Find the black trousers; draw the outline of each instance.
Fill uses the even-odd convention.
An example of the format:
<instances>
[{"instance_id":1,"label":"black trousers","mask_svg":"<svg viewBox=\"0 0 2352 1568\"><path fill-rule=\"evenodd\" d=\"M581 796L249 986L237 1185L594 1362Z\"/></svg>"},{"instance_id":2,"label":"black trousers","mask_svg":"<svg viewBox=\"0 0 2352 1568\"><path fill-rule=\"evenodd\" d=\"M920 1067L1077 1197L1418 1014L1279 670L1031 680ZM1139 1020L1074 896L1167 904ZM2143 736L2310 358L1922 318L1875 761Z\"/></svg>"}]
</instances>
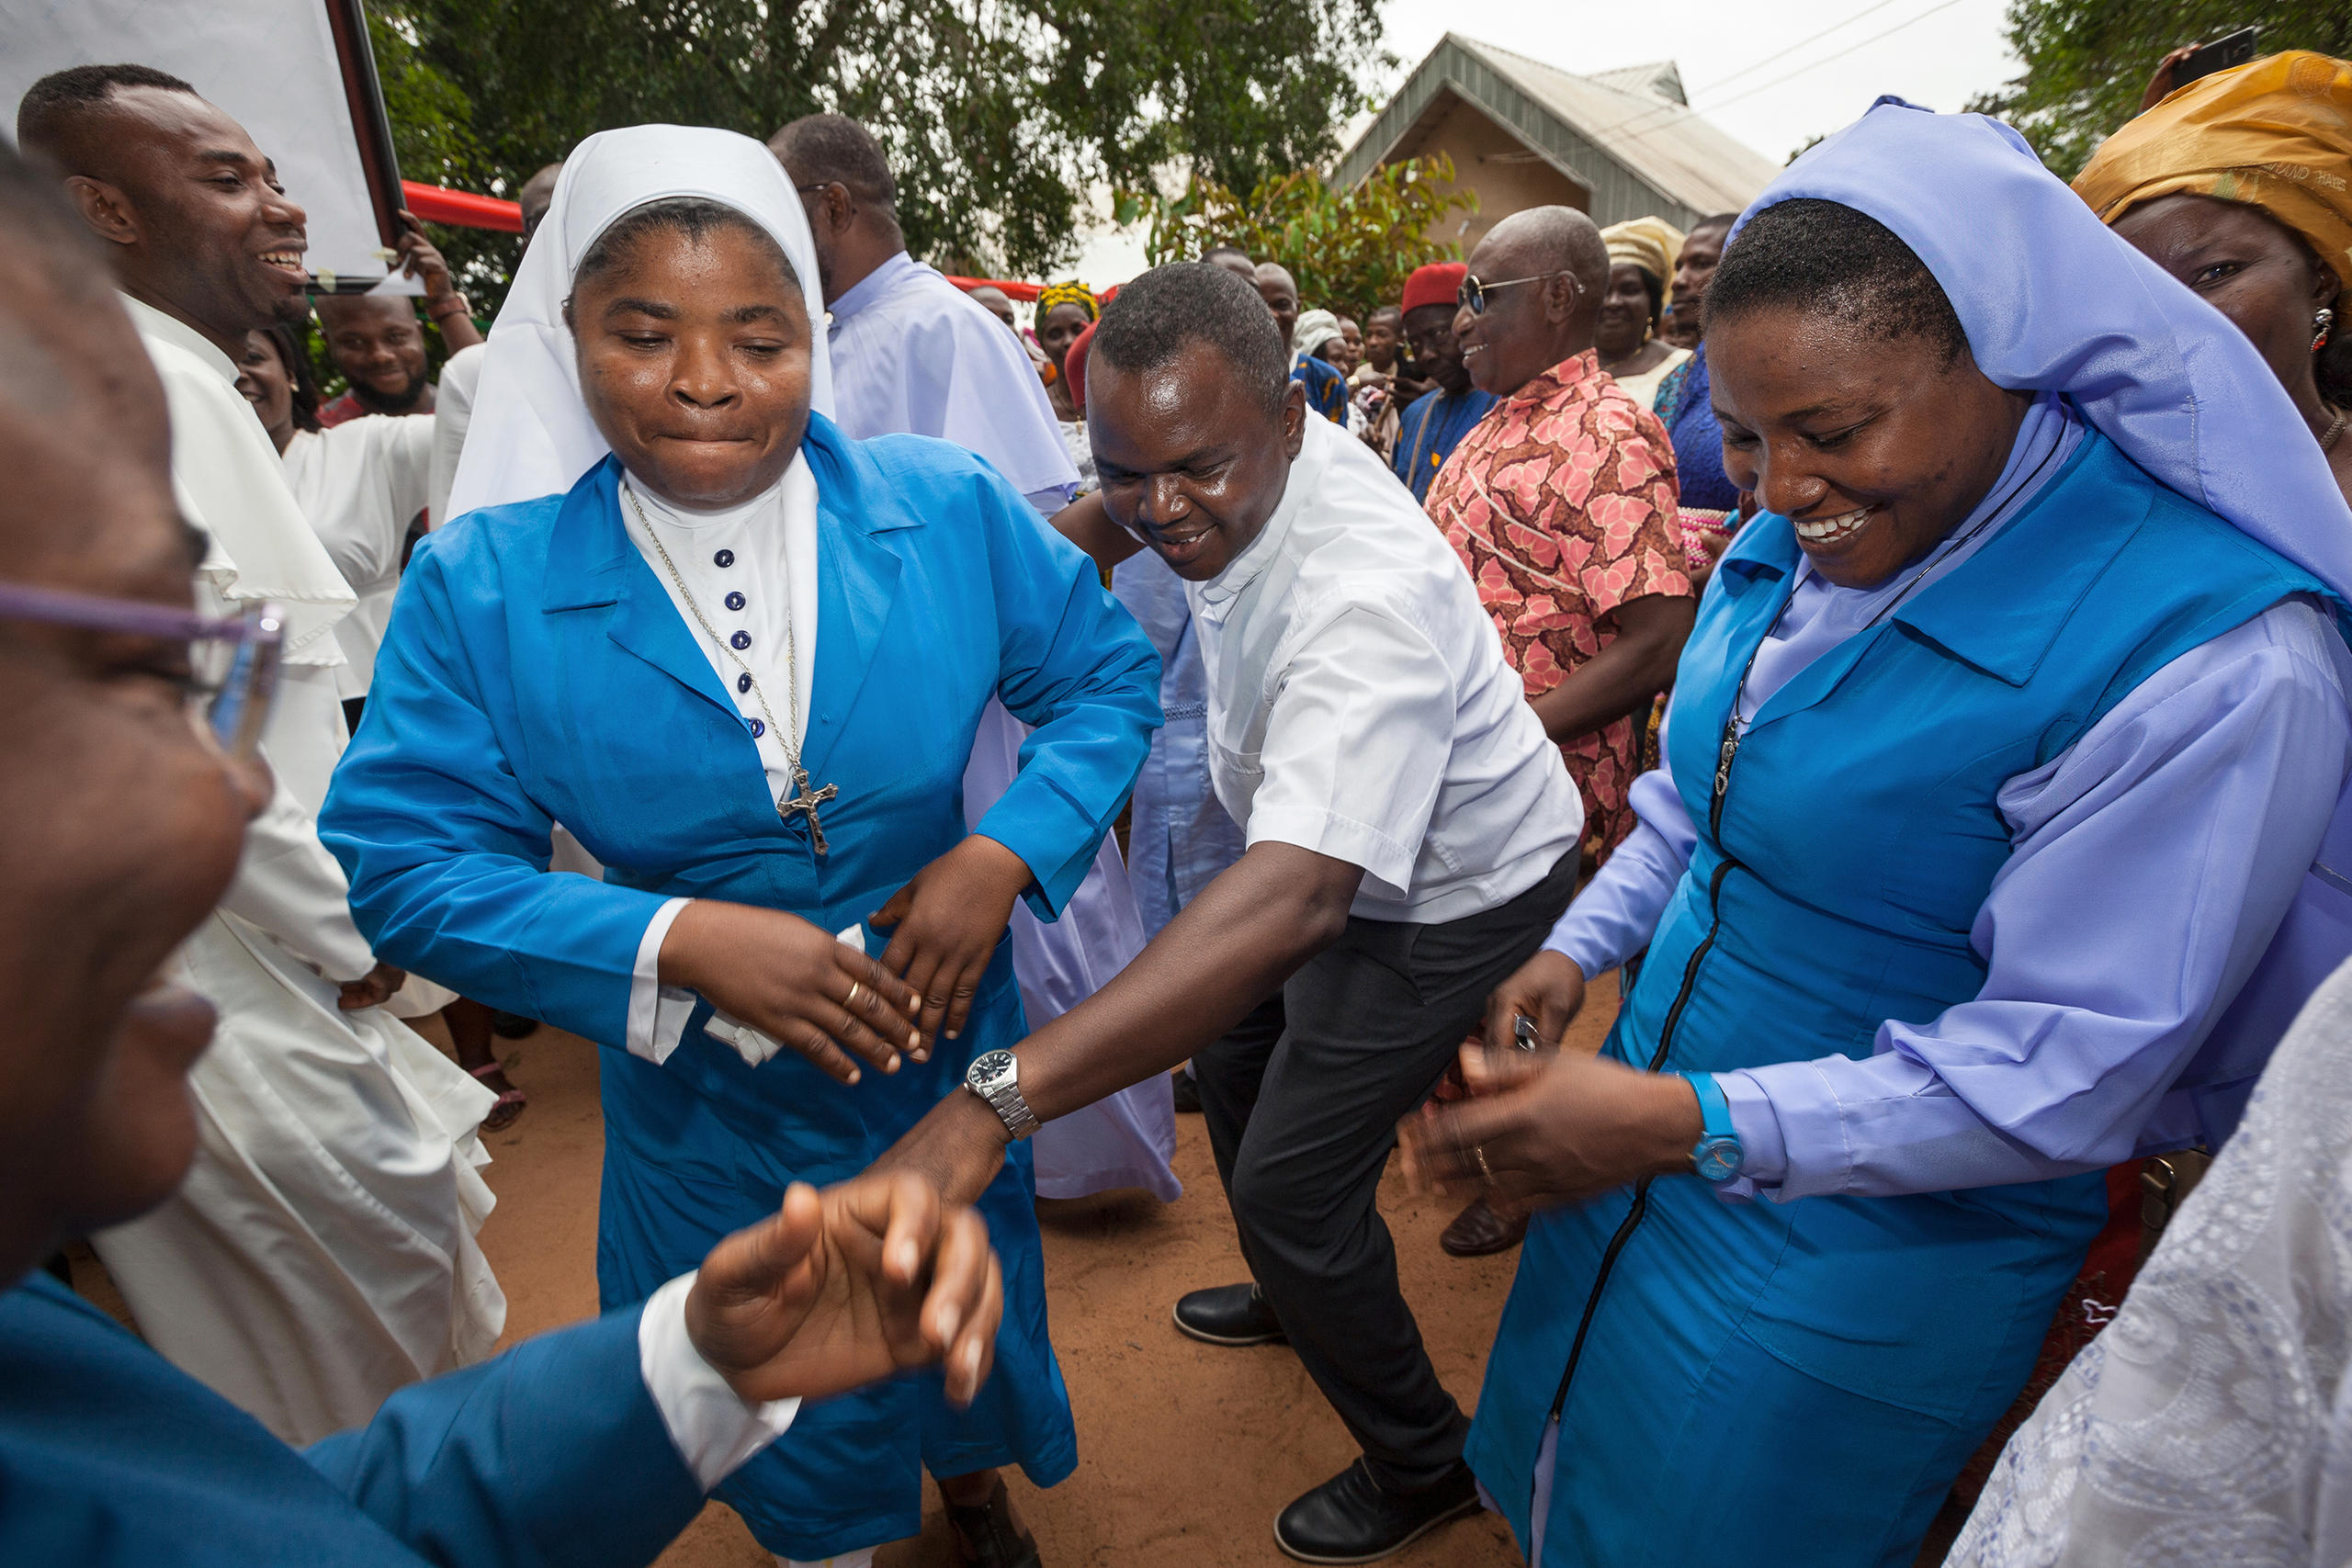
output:
<instances>
[{"instance_id":1,"label":"black trousers","mask_svg":"<svg viewBox=\"0 0 2352 1568\"><path fill-rule=\"evenodd\" d=\"M1579 857L1571 850L1537 886L1504 905L1453 922L1425 926L1351 918L1344 935L1193 1063L1208 1133L1250 1268L1304 1365L1363 1450L1374 1477L1391 1491L1414 1491L1441 1482L1460 1460L1469 1422L1439 1381L1398 1284L1393 1239L1376 1207L1376 1190L1400 1120L1426 1098L1482 1013L1489 992L1536 952L1572 897Z\"/></svg>"}]
</instances>

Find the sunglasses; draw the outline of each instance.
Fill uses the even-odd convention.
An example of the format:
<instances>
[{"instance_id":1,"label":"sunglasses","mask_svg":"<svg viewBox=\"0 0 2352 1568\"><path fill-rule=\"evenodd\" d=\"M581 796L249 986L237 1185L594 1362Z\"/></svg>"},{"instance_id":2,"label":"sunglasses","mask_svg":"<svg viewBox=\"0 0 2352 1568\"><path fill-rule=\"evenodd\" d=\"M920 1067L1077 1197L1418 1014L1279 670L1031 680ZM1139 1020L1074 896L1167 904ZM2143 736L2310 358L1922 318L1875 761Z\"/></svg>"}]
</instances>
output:
<instances>
[{"instance_id":1,"label":"sunglasses","mask_svg":"<svg viewBox=\"0 0 2352 1568\"><path fill-rule=\"evenodd\" d=\"M284 611L270 602L248 604L233 616L213 617L149 603L0 581L0 618L189 644L191 675L187 683L187 713L195 730L234 763L250 763L254 758L276 697L283 643Z\"/></svg>"},{"instance_id":2,"label":"sunglasses","mask_svg":"<svg viewBox=\"0 0 2352 1568\"><path fill-rule=\"evenodd\" d=\"M1473 276L1466 276L1457 290L1457 304L1476 316L1484 314L1487 307L1487 296L1493 292L1560 276L1567 276L1575 282L1573 275L1562 268L1521 278L1487 283Z\"/></svg>"}]
</instances>

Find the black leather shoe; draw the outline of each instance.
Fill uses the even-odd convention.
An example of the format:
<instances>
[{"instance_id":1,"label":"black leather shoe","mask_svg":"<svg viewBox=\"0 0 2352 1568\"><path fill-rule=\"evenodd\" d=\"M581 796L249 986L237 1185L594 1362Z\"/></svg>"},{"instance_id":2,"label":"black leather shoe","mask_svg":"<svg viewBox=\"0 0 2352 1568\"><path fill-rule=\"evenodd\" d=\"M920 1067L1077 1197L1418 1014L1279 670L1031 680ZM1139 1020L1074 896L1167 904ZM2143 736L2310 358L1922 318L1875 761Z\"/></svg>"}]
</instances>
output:
<instances>
[{"instance_id":1,"label":"black leather shoe","mask_svg":"<svg viewBox=\"0 0 2352 1568\"><path fill-rule=\"evenodd\" d=\"M1354 1564L1370 1562L1393 1555L1432 1529L1480 1508L1476 1482L1467 1465L1457 1464L1454 1472L1434 1486L1408 1494L1389 1492L1375 1482L1361 1457L1343 1472L1295 1500L1279 1515L1274 1530L1277 1547L1293 1559L1317 1564Z\"/></svg>"},{"instance_id":2,"label":"black leather shoe","mask_svg":"<svg viewBox=\"0 0 2352 1568\"><path fill-rule=\"evenodd\" d=\"M1174 1310L1174 1323L1181 1332L1197 1340L1220 1346L1241 1347L1286 1341L1281 1325L1254 1281L1195 1291L1182 1296Z\"/></svg>"}]
</instances>

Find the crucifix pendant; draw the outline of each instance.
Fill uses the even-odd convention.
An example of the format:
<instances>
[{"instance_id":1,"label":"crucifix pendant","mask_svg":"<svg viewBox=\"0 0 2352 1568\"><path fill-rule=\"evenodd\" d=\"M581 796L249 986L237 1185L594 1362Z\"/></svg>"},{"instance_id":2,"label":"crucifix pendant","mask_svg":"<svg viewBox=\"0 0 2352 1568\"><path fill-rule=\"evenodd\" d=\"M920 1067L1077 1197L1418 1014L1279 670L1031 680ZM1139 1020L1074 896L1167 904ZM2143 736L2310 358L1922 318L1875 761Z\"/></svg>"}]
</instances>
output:
<instances>
[{"instance_id":1,"label":"crucifix pendant","mask_svg":"<svg viewBox=\"0 0 2352 1568\"><path fill-rule=\"evenodd\" d=\"M828 854L829 846L818 811L819 807L836 798L838 792L836 785L829 784L811 793L809 776L805 769L796 764L792 770L797 793L792 796L779 795L776 803L780 817L787 822L796 815L806 815L815 852L820 857Z\"/></svg>"}]
</instances>

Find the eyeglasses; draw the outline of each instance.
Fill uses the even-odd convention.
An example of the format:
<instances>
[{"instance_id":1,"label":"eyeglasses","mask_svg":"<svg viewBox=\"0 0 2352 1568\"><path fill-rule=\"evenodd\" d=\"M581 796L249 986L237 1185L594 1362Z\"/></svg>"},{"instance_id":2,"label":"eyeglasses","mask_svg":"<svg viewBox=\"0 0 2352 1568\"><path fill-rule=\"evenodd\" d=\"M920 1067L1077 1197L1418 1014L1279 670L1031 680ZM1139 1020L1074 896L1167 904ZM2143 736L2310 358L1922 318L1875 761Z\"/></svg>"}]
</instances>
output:
<instances>
[{"instance_id":1,"label":"eyeglasses","mask_svg":"<svg viewBox=\"0 0 2352 1568\"><path fill-rule=\"evenodd\" d=\"M0 581L0 618L190 644L190 676L187 682L187 712L192 727L232 762L246 763L254 760L277 690L285 612L272 602L248 604L233 616L215 617L144 602Z\"/></svg>"},{"instance_id":2,"label":"eyeglasses","mask_svg":"<svg viewBox=\"0 0 2352 1568\"><path fill-rule=\"evenodd\" d=\"M1483 282L1474 276L1466 276L1457 290L1457 305L1466 309L1474 315L1484 315L1487 306L1487 295L1492 292L1560 276L1567 276L1575 283L1574 276L1564 268L1520 278L1489 283Z\"/></svg>"}]
</instances>

